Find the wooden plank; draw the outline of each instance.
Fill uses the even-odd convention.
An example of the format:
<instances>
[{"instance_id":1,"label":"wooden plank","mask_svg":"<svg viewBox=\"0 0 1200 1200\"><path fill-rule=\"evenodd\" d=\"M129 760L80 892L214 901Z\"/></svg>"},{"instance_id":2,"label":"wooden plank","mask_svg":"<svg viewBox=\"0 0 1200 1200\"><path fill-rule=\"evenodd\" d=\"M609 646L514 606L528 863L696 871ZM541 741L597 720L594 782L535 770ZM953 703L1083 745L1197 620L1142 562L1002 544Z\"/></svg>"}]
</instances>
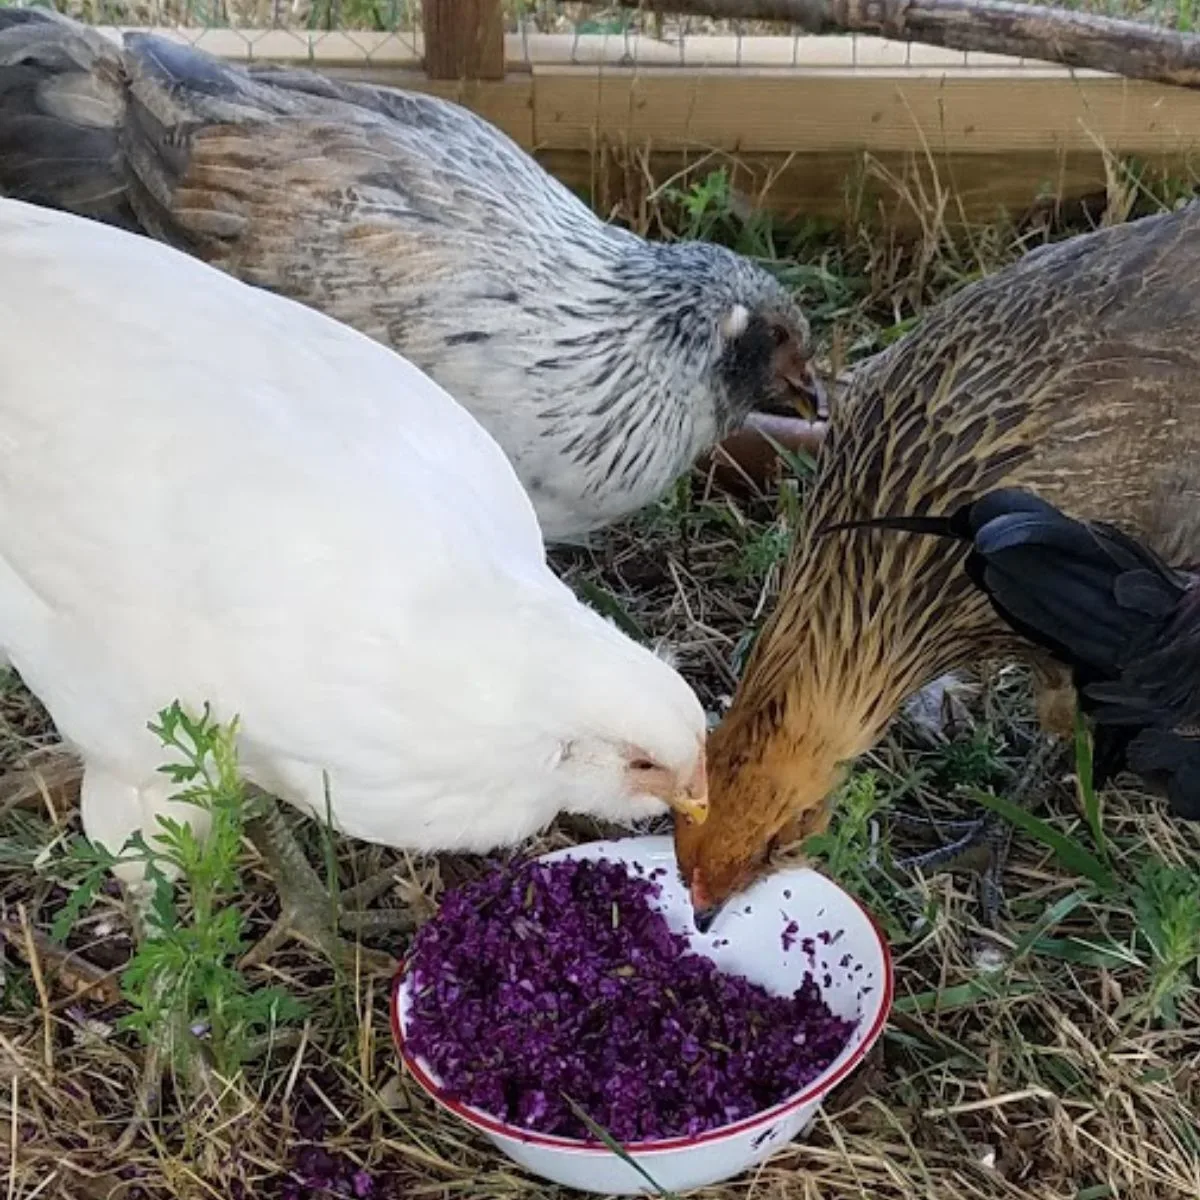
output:
<instances>
[{"instance_id":1,"label":"wooden plank","mask_svg":"<svg viewBox=\"0 0 1200 1200\"><path fill-rule=\"evenodd\" d=\"M578 65L759 68L852 69L893 74L913 68L972 68L989 71L1033 69L1052 77L1071 78L1071 70L1046 63L993 54L947 50L941 47L900 43L864 35L812 36L741 36L693 34L677 39L658 39L645 34L588 34L520 32L503 35L506 71L517 65ZM420 67L425 58L424 35L420 30L375 31L371 30L328 31L299 28L167 26L95 26L96 30L118 42L124 32L153 33L232 60L312 65Z\"/></svg>"},{"instance_id":2,"label":"wooden plank","mask_svg":"<svg viewBox=\"0 0 1200 1200\"><path fill-rule=\"evenodd\" d=\"M973 153L1106 150L1116 153L1180 153L1200 144L1200 92L1104 77L1086 79L1042 78L1023 71L1018 81L1002 76L937 72L886 78L852 71L635 70L534 67L534 124L539 147L585 150L601 138L664 148L702 147L727 151L805 152L934 150Z\"/></svg>"},{"instance_id":3,"label":"wooden plank","mask_svg":"<svg viewBox=\"0 0 1200 1200\"><path fill-rule=\"evenodd\" d=\"M501 0L424 0L422 7L425 45L425 71L434 80L491 80L504 78L504 26Z\"/></svg>"},{"instance_id":4,"label":"wooden plank","mask_svg":"<svg viewBox=\"0 0 1200 1200\"><path fill-rule=\"evenodd\" d=\"M1107 152L1137 156L1150 167L1181 178L1195 177L1200 160L1200 93L1096 75L1074 77L1058 68L985 56L910 53L899 63L897 43L865 38L743 39L742 48L782 63L786 44L803 68L749 69L647 65L618 67L625 38L529 36L532 70L510 70L503 80L428 79L420 64L421 37L401 34L179 29L158 31L236 60L303 63L331 76L429 92L463 103L530 150L564 183L593 195L601 211L645 212L647 190L691 165L700 175L727 166L742 193L784 219L814 217L916 229L922 217L903 199L906 191L946 195L945 221L952 225L1019 215L1040 197L1072 201L1105 193ZM733 38L688 38L685 53L718 61L736 45ZM627 44L663 63L680 47L642 37ZM563 65L590 56L590 65ZM770 55L755 43L771 42Z\"/></svg>"},{"instance_id":5,"label":"wooden plank","mask_svg":"<svg viewBox=\"0 0 1200 1200\"><path fill-rule=\"evenodd\" d=\"M525 149L532 150L535 145L533 117L533 78L529 72L507 74L503 80L431 80L420 70L400 70L391 67L331 66L321 66L320 73L335 78L433 94L460 103L499 128Z\"/></svg>"}]
</instances>

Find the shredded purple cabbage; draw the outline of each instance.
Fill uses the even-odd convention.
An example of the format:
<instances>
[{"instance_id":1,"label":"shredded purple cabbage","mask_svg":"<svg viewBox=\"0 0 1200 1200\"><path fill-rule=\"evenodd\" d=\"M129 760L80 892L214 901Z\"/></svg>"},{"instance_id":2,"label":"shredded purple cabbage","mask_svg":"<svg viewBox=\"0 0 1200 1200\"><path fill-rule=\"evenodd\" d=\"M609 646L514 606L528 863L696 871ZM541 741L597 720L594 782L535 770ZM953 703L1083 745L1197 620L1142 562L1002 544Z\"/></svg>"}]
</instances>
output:
<instances>
[{"instance_id":1,"label":"shredded purple cabbage","mask_svg":"<svg viewBox=\"0 0 1200 1200\"><path fill-rule=\"evenodd\" d=\"M279 1200L306 1200L310 1197L346 1198L350 1200L369 1200L375 1192L374 1180L368 1172L318 1146L305 1146L298 1153L294 1168L278 1190Z\"/></svg>"},{"instance_id":2,"label":"shredded purple cabbage","mask_svg":"<svg viewBox=\"0 0 1200 1200\"><path fill-rule=\"evenodd\" d=\"M618 1141L630 1143L696 1134L735 1122L777 1104L815 1079L843 1050L857 1023L831 1014L810 974L792 997L774 996L742 977L723 973L711 960L693 952L649 903L661 890L653 878L637 878L617 862L560 860L500 870L446 894L437 916L417 933L408 963L414 992L405 1035L412 1052L423 1057L448 1093L508 1123L549 1134L594 1141L570 1101Z\"/></svg>"}]
</instances>

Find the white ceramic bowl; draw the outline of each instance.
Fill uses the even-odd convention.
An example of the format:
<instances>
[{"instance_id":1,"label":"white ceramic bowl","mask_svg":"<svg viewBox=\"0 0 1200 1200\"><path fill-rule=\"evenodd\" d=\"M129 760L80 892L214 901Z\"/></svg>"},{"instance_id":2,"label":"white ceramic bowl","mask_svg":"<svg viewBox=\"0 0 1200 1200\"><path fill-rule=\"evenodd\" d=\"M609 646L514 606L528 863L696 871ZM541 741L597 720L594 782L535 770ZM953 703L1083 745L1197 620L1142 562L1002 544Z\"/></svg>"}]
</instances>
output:
<instances>
[{"instance_id":1,"label":"white ceramic bowl","mask_svg":"<svg viewBox=\"0 0 1200 1200\"><path fill-rule=\"evenodd\" d=\"M823 1098L858 1066L883 1030L894 994L890 953L876 924L854 898L822 874L807 868L782 871L763 878L727 906L704 935L695 930L691 906L677 871L670 837L643 837L585 844L545 856L545 860L595 858L668 868L658 903L672 928L690 937L692 948L777 994L791 994L811 971L833 1013L858 1019L858 1025L842 1054L808 1087L774 1107L739 1122L697 1136L633 1144L625 1149L660 1189L676 1193L724 1181L755 1165L809 1127ZM654 1195L655 1189L632 1167L605 1147L537 1133L504 1123L445 1094L424 1059L408 1052L403 1036L411 1002L403 969L392 985L392 1027L401 1056L420 1085L445 1109L488 1136L501 1151L530 1171L561 1185L609 1195ZM832 944L816 943L815 960L809 958L799 940L828 932ZM798 925L797 941L785 952L781 934L790 919Z\"/></svg>"}]
</instances>

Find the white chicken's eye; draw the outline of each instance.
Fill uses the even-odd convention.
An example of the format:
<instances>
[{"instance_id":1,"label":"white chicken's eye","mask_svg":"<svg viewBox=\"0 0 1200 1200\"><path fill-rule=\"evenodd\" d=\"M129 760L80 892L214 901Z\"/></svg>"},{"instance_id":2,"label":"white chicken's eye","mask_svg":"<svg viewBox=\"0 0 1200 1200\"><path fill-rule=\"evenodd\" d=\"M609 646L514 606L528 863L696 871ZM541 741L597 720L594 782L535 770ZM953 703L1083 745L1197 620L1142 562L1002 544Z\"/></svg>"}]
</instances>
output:
<instances>
[{"instance_id":1,"label":"white chicken's eye","mask_svg":"<svg viewBox=\"0 0 1200 1200\"><path fill-rule=\"evenodd\" d=\"M630 764L631 769L638 771L649 771L656 770L656 764L649 759L639 758L632 761Z\"/></svg>"}]
</instances>

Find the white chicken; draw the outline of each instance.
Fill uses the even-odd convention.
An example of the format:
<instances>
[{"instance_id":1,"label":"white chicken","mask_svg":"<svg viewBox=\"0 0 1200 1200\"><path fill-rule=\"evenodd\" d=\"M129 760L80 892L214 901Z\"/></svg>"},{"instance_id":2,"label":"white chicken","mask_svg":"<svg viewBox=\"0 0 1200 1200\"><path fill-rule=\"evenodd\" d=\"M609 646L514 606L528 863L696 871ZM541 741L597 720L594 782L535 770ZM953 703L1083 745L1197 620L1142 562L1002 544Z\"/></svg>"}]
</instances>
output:
<instances>
[{"instance_id":1,"label":"white chicken","mask_svg":"<svg viewBox=\"0 0 1200 1200\"><path fill-rule=\"evenodd\" d=\"M502 451L472 417L412 364L365 336L309 308L248 285L160 243L66 214L6 199L0 205L0 321L5 345L0 377L0 646L83 760L82 815L87 835L116 852L135 831L151 838L163 813L197 822L196 809L172 806L159 743L146 721L177 697L188 707L210 702L218 719L241 718L239 752L248 781L314 815L325 814L324 771L329 773L334 825L353 836L417 850L485 850L530 836L561 810L630 820L671 807L703 817L705 713L691 689L669 665L582 604L548 568L534 511ZM318 913L301 872L282 870L285 921ZM331 925L304 933L332 950L337 940ZM295 849L275 845L268 861L296 864ZM139 867L122 867L126 884L138 884Z\"/></svg>"}]
</instances>

